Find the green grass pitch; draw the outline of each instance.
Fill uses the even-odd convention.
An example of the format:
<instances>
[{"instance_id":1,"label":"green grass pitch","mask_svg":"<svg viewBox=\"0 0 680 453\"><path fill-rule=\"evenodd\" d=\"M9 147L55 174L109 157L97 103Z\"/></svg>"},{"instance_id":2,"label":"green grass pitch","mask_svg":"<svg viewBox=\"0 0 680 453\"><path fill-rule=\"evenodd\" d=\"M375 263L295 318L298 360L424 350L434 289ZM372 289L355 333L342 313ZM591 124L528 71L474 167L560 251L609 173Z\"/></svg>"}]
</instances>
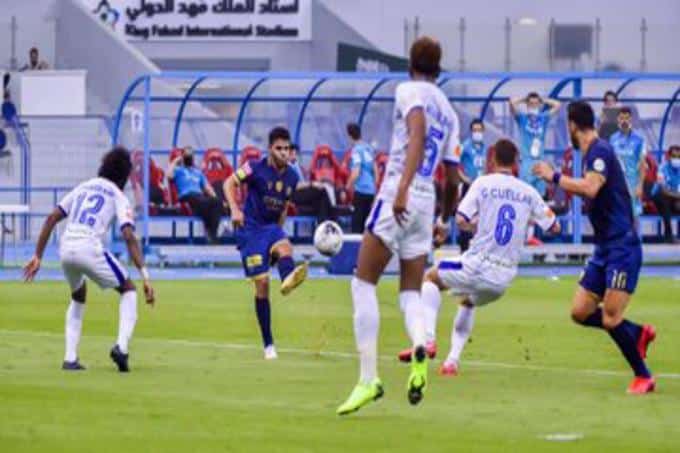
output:
<instances>
[{"instance_id":1,"label":"green grass pitch","mask_svg":"<svg viewBox=\"0 0 680 453\"><path fill-rule=\"evenodd\" d=\"M572 325L568 313L575 280L518 279L503 300L478 311L475 330L464 354L461 377L443 378L435 374L439 359L432 365L430 385L422 405L411 408L406 399L407 368L396 361L395 354L407 343L394 279L385 280L379 287L381 315L379 371L387 389L384 399L342 419L333 412L355 385L358 369L354 348L348 280L311 280L286 299L273 296L273 320L280 360L264 362L248 283L244 281L182 281L157 283L158 305L150 310L140 302L140 317L131 348L131 374L119 375L107 357L117 330L117 294L90 288L80 355L88 371L70 374L60 370L63 353L63 320L68 295L65 283L0 284L0 452L9 452L258 452L303 451L313 452L590 451L680 451L680 280L643 278L628 314L632 319L655 323L660 334L651 351L650 366L659 374L657 394L637 398L624 394L630 377L626 364L605 333ZM438 325L440 356L448 350L450 328L455 307L446 296ZM569 442L547 441L546 435L577 434L581 439Z\"/></svg>"}]
</instances>

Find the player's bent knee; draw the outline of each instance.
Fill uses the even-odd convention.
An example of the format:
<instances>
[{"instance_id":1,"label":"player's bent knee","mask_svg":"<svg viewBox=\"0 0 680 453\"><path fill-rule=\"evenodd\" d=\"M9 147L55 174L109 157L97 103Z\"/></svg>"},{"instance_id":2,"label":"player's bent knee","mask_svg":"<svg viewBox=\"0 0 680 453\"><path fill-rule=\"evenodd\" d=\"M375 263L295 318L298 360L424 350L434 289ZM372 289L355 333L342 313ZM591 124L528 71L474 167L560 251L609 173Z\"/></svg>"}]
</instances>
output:
<instances>
[{"instance_id":1,"label":"player's bent knee","mask_svg":"<svg viewBox=\"0 0 680 453\"><path fill-rule=\"evenodd\" d=\"M438 271L436 267L432 267L426 272L423 279L423 283L429 282L435 285L441 291L447 289L446 285L442 282L439 276Z\"/></svg>"},{"instance_id":2,"label":"player's bent knee","mask_svg":"<svg viewBox=\"0 0 680 453\"><path fill-rule=\"evenodd\" d=\"M136 291L136 287L134 283L131 279L128 279L117 289L120 294L124 294L126 292L132 291Z\"/></svg>"},{"instance_id":3,"label":"player's bent knee","mask_svg":"<svg viewBox=\"0 0 680 453\"><path fill-rule=\"evenodd\" d=\"M72 293L72 300L73 300L78 303L84 304L86 301L86 283L82 283L84 284L77 290Z\"/></svg>"},{"instance_id":4,"label":"player's bent knee","mask_svg":"<svg viewBox=\"0 0 680 453\"><path fill-rule=\"evenodd\" d=\"M260 278L254 280L255 289L256 293L256 297L261 298L267 298L269 294L269 278Z\"/></svg>"},{"instance_id":5,"label":"player's bent knee","mask_svg":"<svg viewBox=\"0 0 680 453\"><path fill-rule=\"evenodd\" d=\"M578 324L582 324L585 322L589 315L582 307L574 307L571 312L571 317L572 321Z\"/></svg>"}]
</instances>

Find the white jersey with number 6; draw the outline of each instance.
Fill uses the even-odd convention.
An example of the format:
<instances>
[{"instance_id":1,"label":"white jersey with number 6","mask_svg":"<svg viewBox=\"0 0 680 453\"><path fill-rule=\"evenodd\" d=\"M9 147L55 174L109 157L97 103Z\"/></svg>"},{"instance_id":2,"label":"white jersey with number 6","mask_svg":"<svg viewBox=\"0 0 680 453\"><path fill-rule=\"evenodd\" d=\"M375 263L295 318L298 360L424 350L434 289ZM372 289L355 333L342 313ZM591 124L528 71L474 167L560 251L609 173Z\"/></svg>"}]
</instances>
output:
<instances>
[{"instance_id":1,"label":"white jersey with number 6","mask_svg":"<svg viewBox=\"0 0 680 453\"><path fill-rule=\"evenodd\" d=\"M475 305L483 305L499 299L515 277L522 247L524 243L529 222L534 222L546 230L552 227L557 218L533 187L509 174L495 173L477 178L470 187L460 204L456 213L477 225L477 231L472 240L470 247L459 259L443 259L437 264L439 278L454 293L465 297Z\"/></svg>"},{"instance_id":2,"label":"white jersey with number 6","mask_svg":"<svg viewBox=\"0 0 680 453\"><path fill-rule=\"evenodd\" d=\"M532 186L511 175L498 173L478 177L472 184L460 204L457 213L470 221L477 219L477 231L472 240L468 252L474 255L479 255L508 266L516 266L519 262L521 250L525 241L528 227L531 221L545 230L550 229L556 220L555 216L539 194Z\"/></svg>"},{"instance_id":3,"label":"white jersey with number 6","mask_svg":"<svg viewBox=\"0 0 680 453\"><path fill-rule=\"evenodd\" d=\"M425 114L426 124L425 150L423 160L417 171L410 188L409 197L420 204L435 206L435 194L433 182L435 170L442 159L447 162L455 164L459 162L461 152L459 142L459 123L458 118L447 97L435 83L420 81L407 81L398 85L395 92L394 126L388 161L384 180L377 198L381 199L388 203L392 203L395 197L400 179L404 169L408 144L407 116L414 108L421 108Z\"/></svg>"}]
</instances>

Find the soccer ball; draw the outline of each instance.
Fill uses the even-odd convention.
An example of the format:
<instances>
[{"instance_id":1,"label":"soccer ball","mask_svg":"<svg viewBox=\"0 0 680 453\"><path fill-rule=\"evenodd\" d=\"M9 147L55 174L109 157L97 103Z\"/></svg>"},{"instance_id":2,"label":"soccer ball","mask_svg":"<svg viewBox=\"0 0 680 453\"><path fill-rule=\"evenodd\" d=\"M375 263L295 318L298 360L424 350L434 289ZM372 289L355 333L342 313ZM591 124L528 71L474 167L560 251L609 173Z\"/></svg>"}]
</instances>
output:
<instances>
[{"instance_id":1,"label":"soccer ball","mask_svg":"<svg viewBox=\"0 0 680 453\"><path fill-rule=\"evenodd\" d=\"M334 221L327 220L318 225L314 234L314 245L320 253L326 256L334 256L339 252L343 244L343 233L341 227Z\"/></svg>"}]
</instances>

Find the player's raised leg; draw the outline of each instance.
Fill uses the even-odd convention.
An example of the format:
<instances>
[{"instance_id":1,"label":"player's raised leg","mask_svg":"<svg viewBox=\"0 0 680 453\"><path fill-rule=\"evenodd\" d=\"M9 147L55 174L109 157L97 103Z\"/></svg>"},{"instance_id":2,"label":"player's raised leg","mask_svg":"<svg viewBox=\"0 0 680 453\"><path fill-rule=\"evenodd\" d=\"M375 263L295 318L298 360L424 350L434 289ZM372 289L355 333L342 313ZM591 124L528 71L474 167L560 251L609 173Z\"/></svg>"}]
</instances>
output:
<instances>
[{"instance_id":1,"label":"player's raised leg","mask_svg":"<svg viewBox=\"0 0 680 453\"><path fill-rule=\"evenodd\" d=\"M461 302L454 320L451 335L451 348L449 353L439 370L440 374L445 375L454 376L458 374L460 357L464 348L468 341L471 334L474 323L475 307L469 298L464 298Z\"/></svg>"},{"instance_id":2,"label":"player's raised leg","mask_svg":"<svg viewBox=\"0 0 680 453\"><path fill-rule=\"evenodd\" d=\"M354 310L353 323L357 350L359 354L360 368L359 381L348 398L337 410L338 415L345 415L356 411L370 402L379 399L384 393L383 386L377 371L377 345L379 326L379 310L376 289L377 283L392 254L379 238L367 231L363 237L359 253L356 273L351 282L351 292ZM374 206L374 210L379 210L379 206Z\"/></svg>"},{"instance_id":3,"label":"player's raised leg","mask_svg":"<svg viewBox=\"0 0 680 453\"><path fill-rule=\"evenodd\" d=\"M308 266L306 262L301 263L296 266L292 256L293 250L292 246L289 240L286 239L281 241L273 247L273 254L277 259L277 265L279 274L281 281L281 294L287 295L304 282L307 277L308 271Z\"/></svg>"}]
</instances>

